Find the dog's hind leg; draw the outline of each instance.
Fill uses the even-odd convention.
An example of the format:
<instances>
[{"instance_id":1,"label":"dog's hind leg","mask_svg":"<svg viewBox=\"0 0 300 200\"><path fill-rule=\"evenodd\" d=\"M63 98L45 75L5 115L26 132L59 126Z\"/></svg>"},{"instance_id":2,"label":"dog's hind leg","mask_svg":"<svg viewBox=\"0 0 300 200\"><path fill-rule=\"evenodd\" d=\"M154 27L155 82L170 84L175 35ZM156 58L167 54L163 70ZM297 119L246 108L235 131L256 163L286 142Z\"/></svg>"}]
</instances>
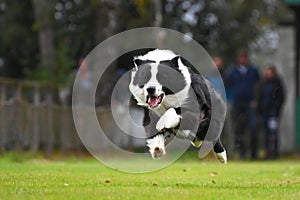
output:
<instances>
[{"instance_id":1,"label":"dog's hind leg","mask_svg":"<svg viewBox=\"0 0 300 200\"><path fill-rule=\"evenodd\" d=\"M225 163L226 165L227 161L227 155L226 151L221 142L220 139L218 139L214 146L213 150L216 157L221 163Z\"/></svg>"}]
</instances>

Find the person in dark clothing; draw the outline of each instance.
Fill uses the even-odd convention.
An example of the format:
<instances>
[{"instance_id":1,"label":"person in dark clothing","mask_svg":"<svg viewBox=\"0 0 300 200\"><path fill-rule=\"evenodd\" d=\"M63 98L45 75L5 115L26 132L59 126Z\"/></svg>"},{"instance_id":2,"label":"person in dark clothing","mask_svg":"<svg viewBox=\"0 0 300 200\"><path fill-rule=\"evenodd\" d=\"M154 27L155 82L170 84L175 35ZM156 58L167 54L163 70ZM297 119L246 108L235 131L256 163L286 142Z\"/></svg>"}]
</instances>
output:
<instances>
[{"instance_id":1,"label":"person in dark clothing","mask_svg":"<svg viewBox=\"0 0 300 200\"><path fill-rule=\"evenodd\" d=\"M265 145L266 159L272 159L278 157L278 122L284 101L285 97L283 85L281 80L277 73L277 69L273 66L269 65L264 69L264 79L262 83L259 99L258 106L258 110L260 114L262 114L265 133Z\"/></svg>"},{"instance_id":2,"label":"person in dark clothing","mask_svg":"<svg viewBox=\"0 0 300 200\"><path fill-rule=\"evenodd\" d=\"M232 97L232 112L234 127L235 143L241 160L244 160L246 157L246 132L248 128L250 130L251 138L250 144L251 150L251 159L257 159L257 143L256 122L254 113L255 100L254 95L255 85L259 82L260 76L258 71L256 67L249 63L247 51L243 49L238 52L237 57L237 63L231 66L226 77L225 86L231 91Z\"/></svg>"}]
</instances>

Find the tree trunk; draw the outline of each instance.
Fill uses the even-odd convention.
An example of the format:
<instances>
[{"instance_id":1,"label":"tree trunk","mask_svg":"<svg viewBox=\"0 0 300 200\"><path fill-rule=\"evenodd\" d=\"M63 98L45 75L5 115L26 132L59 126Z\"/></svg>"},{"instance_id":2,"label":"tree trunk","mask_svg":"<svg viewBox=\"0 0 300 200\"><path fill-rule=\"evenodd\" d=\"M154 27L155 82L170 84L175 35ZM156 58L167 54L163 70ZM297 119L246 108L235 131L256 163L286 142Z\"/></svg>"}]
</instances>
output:
<instances>
[{"instance_id":1,"label":"tree trunk","mask_svg":"<svg viewBox=\"0 0 300 200\"><path fill-rule=\"evenodd\" d=\"M119 4L119 0L102 0L102 1L98 3L96 10L96 19L95 26L96 24L95 39L98 44L99 43L111 36L116 32L117 26L117 8Z\"/></svg>"},{"instance_id":2,"label":"tree trunk","mask_svg":"<svg viewBox=\"0 0 300 200\"><path fill-rule=\"evenodd\" d=\"M161 27L163 18L162 13L162 4L161 0L154 0L155 13L155 17L154 26L159 27Z\"/></svg>"},{"instance_id":3,"label":"tree trunk","mask_svg":"<svg viewBox=\"0 0 300 200\"><path fill-rule=\"evenodd\" d=\"M32 3L35 16L35 20L37 24L38 29L39 41L39 46L42 66L45 67L47 72L49 73L50 77L50 79L53 74L54 63L55 57L54 37L53 28L53 22L51 14L51 1L45 0L32 0Z\"/></svg>"},{"instance_id":4,"label":"tree trunk","mask_svg":"<svg viewBox=\"0 0 300 200\"><path fill-rule=\"evenodd\" d=\"M154 2L155 13L155 17L154 26L157 27L161 27L162 25L163 18L162 9L162 4L161 0L156 0L152 1ZM160 30L157 34L156 39L156 43L158 48L163 48L163 43L165 35L163 30Z\"/></svg>"}]
</instances>

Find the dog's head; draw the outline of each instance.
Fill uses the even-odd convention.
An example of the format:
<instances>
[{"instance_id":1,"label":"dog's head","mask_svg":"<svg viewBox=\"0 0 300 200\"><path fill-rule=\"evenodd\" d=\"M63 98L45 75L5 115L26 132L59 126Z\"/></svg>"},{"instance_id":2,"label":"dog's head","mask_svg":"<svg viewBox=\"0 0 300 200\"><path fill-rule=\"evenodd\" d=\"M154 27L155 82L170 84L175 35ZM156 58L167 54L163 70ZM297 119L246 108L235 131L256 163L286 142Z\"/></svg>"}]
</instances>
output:
<instances>
[{"instance_id":1,"label":"dog's head","mask_svg":"<svg viewBox=\"0 0 300 200\"><path fill-rule=\"evenodd\" d=\"M190 85L191 81L188 69L182 62L180 57L172 52L167 50L154 50L142 56L138 56L134 58L134 63L135 67L132 71L131 78L131 82L129 87L132 94L133 94L139 105L147 107L150 109L155 109L159 107L163 104L170 106L181 99L184 94L180 94L184 91L187 91Z\"/></svg>"}]
</instances>

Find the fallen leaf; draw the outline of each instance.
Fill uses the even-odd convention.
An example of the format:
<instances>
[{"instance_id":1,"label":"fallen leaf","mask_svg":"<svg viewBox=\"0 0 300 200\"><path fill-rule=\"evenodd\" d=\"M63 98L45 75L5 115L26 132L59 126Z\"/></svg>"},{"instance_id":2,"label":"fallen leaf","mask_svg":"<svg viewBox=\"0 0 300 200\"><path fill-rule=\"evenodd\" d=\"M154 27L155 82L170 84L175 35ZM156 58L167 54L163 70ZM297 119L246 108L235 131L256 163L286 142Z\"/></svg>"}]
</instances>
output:
<instances>
[{"instance_id":1,"label":"fallen leaf","mask_svg":"<svg viewBox=\"0 0 300 200\"><path fill-rule=\"evenodd\" d=\"M211 181L213 182L211 183L216 184L216 181L214 180Z\"/></svg>"},{"instance_id":2,"label":"fallen leaf","mask_svg":"<svg viewBox=\"0 0 300 200\"><path fill-rule=\"evenodd\" d=\"M211 176L213 177L216 176L217 173L215 172L211 172L210 175Z\"/></svg>"}]
</instances>

